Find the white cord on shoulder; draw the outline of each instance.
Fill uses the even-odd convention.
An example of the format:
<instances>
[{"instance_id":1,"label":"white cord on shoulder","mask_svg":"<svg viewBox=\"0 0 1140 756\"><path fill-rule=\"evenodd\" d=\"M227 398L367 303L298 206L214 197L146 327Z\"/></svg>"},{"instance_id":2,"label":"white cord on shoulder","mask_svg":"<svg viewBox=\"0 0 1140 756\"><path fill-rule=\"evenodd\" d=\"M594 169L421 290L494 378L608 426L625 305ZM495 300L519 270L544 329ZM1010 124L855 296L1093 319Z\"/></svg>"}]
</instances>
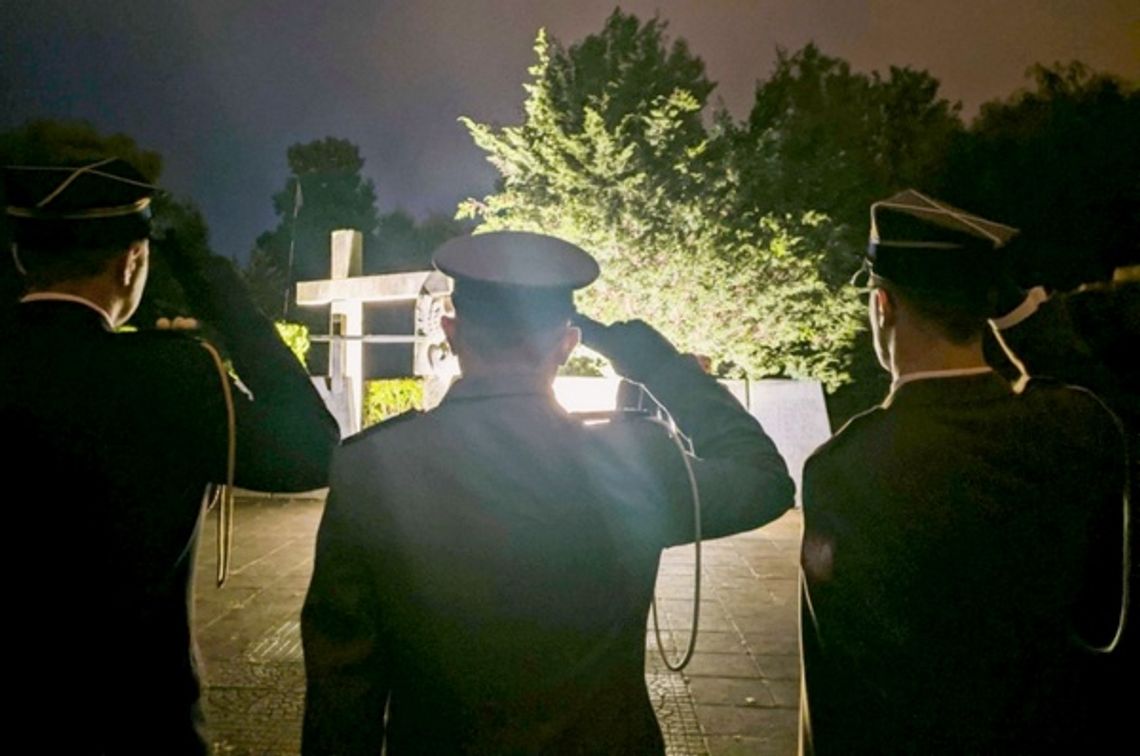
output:
<instances>
[{"instance_id":1,"label":"white cord on shoulder","mask_svg":"<svg viewBox=\"0 0 1140 756\"><path fill-rule=\"evenodd\" d=\"M665 428L681 456L688 478L693 509L694 525L694 589L692 617L689 640L685 651L678 661L669 659L662 642L658 617L656 595L652 603L652 618L655 637L658 651L666 667L673 671L682 671L690 661L695 650L699 624L699 612L701 596L702 551L701 513L699 489L688 451L685 447L675 424L651 416L646 419Z\"/></svg>"},{"instance_id":2,"label":"white cord on shoulder","mask_svg":"<svg viewBox=\"0 0 1140 756\"><path fill-rule=\"evenodd\" d=\"M217 557L216 584L219 588L223 586L228 576L231 558L234 526L234 506L233 495L236 461L236 415L234 401L228 372L220 355L214 346L203 340L198 341L211 356L220 378L226 411L227 429L226 483L215 488L211 500L219 502L216 550Z\"/></svg>"}]
</instances>

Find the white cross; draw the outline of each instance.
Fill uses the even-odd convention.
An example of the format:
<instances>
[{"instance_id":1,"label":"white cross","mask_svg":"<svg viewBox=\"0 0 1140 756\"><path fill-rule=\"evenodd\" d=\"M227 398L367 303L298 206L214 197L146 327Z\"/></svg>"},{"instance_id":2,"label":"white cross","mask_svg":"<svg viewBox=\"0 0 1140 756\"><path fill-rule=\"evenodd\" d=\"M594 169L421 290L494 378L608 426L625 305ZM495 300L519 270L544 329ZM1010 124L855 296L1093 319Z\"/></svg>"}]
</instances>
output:
<instances>
[{"instance_id":1,"label":"white cross","mask_svg":"<svg viewBox=\"0 0 1140 756\"><path fill-rule=\"evenodd\" d=\"M365 343L413 345L413 364L409 366L409 376L425 376L425 404L431 405L438 401L447 382L456 371L455 358L441 359L442 332L439 326L442 298L452 293L452 280L437 271L424 271L368 276L361 275L363 236L356 230L336 230L331 233L331 274L329 279L297 282L296 302L300 306L330 305L330 336L313 340L329 340L329 390L334 404L342 403L338 413L345 436L361 430L363 403L363 347ZM365 303L401 303L415 307L415 333L370 335L363 332L363 313Z\"/></svg>"}]
</instances>

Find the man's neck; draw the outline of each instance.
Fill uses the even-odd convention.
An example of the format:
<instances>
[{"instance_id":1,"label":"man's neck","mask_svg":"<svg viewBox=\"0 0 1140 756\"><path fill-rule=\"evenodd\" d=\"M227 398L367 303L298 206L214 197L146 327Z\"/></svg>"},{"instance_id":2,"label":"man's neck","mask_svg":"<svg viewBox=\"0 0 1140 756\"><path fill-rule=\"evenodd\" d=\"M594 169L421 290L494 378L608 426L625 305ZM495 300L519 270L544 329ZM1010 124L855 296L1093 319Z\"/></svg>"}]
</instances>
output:
<instances>
[{"instance_id":1,"label":"man's neck","mask_svg":"<svg viewBox=\"0 0 1140 756\"><path fill-rule=\"evenodd\" d=\"M936 338L918 339L904 339L896 339L895 348L892 352L891 367L892 379L897 380L910 374L978 369L987 367L980 338L963 344L959 344Z\"/></svg>"},{"instance_id":2,"label":"man's neck","mask_svg":"<svg viewBox=\"0 0 1140 756\"><path fill-rule=\"evenodd\" d=\"M557 371L544 370L540 367L531 364L517 363L481 363L468 360L467 363L460 361L462 378L470 380L491 381L525 375L534 377L536 383L544 385L552 385Z\"/></svg>"},{"instance_id":3,"label":"man's neck","mask_svg":"<svg viewBox=\"0 0 1140 756\"><path fill-rule=\"evenodd\" d=\"M61 295L81 300L103 313L112 329L124 321L123 312L125 306L121 298L115 294L110 285L100 279L86 279L79 281L66 281L43 287L29 290L28 294L33 297L40 295L47 297L54 295Z\"/></svg>"}]
</instances>

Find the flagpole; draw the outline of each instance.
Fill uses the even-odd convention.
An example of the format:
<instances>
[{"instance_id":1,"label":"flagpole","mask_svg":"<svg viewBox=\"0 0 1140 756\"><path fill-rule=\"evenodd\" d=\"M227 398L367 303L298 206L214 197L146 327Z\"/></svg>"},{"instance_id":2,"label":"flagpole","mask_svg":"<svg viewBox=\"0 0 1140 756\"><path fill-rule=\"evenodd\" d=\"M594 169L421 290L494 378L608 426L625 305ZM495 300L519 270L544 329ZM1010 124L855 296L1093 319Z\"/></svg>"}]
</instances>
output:
<instances>
[{"instance_id":1,"label":"flagpole","mask_svg":"<svg viewBox=\"0 0 1140 756\"><path fill-rule=\"evenodd\" d=\"M292 279L294 263L295 245L295 233L297 218L303 202L300 177L295 175L295 185L293 209L290 226L290 240L284 294L284 303L283 310L284 316L287 320L290 308L292 289Z\"/></svg>"}]
</instances>

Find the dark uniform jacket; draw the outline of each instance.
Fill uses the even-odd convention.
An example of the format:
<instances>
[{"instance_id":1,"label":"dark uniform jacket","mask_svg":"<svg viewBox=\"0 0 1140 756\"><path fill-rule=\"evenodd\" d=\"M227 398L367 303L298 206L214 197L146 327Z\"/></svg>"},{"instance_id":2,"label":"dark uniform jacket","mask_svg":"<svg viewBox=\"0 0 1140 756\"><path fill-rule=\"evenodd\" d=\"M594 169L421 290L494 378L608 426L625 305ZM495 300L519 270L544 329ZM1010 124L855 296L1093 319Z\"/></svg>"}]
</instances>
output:
<instances>
[{"instance_id":1,"label":"dark uniform jacket","mask_svg":"<svg viewBox=\"0 0 1140 756\"><path fill-rule=\"evenodd\" d=\"M689 486L679 451L659 427L641 419L590 427L562 411L537 375L521 375L495 384L462 378L434 411L397 419L350 440L334 455L331 495L318 536L315 571L301 620L308 678L303 750L307 753L376 753L386 739L387 754L661 754L664 743L644 684L646 622L661 549L693 539ZM793 502L793 485L772 442L734 398L688 359L675 356L648 385L675 416L696 447L704 536L713 538L755 528L781 515Z\"/></svg>"},{"instance_id":2,"label":"dark uniform jacket","mask_svg":"<svg viewBox=\"0 0 1140 756\"><path fill-rule=\"evenodd\" d=\"M1140 478L1140 358L1140 280L1095 285L1067 293L1055 294L1041 304L1031 316L1001 331L1001 339L1030 375L1047 376L1090 389L1103 399L1122 421L1128 441L1130 461L1131 492L1135 492ZM1102 660L1104 688L1135 692L1140 676L1138 621L1133 597L1131 616L1119 645L1113 653ZM1110 703L1111 726L1121 734L1117 737L1135 739L1137 725L1132 711L1134 694L1116 696ZM1136 555L1136 514L1133 508L1130 550ZM1133 555L1130 585L1136 586L1136 559Z\"/></svg>"},{"instance_id":3,"label":"dark uniform jacket","mask_svg":"<svg viewBox=\"0 0 1140 756\"><path fill-rule=\"evenodd\" d=\"M1019 393L994 372L980 375L917 380L901 385L883 406L857 417L812 456L805 467L802 617L801 621L804 674L803 749L818 754L903 753L1074 753L1093 742L1089 716L1101 691L1089 684L1091 654L1085 644L1106 644L1115 627L1120 605L1122 438L1115 419L1091 393L1037 380Z\"/></svg>"},{"instance_id":4,"label":"dark uniform jacket","mask_svg":"<svg viewBox=\"0 0 1140 756\"><path fill-rule=\"evenodd\" d=\"M112 333L98 312L75 301L33 301L16 306L0 325L0 345L5 360L0 375L0 425L10 437L3 458L7 490L8 682L17 702L8 715L47 753L205 753L199 713L199 689L190 624L190 588L203 495L208 483L226 481L227 429L220 374L203 346L191 337L165 332ZM250 305L230 304L226 329L230 357L255 400L235 388L237 423L236 483L245 488L288 491L307 490L325 485L327 460L336 441L336 427L294 357Z\"/></svg>"}]
</instances>

